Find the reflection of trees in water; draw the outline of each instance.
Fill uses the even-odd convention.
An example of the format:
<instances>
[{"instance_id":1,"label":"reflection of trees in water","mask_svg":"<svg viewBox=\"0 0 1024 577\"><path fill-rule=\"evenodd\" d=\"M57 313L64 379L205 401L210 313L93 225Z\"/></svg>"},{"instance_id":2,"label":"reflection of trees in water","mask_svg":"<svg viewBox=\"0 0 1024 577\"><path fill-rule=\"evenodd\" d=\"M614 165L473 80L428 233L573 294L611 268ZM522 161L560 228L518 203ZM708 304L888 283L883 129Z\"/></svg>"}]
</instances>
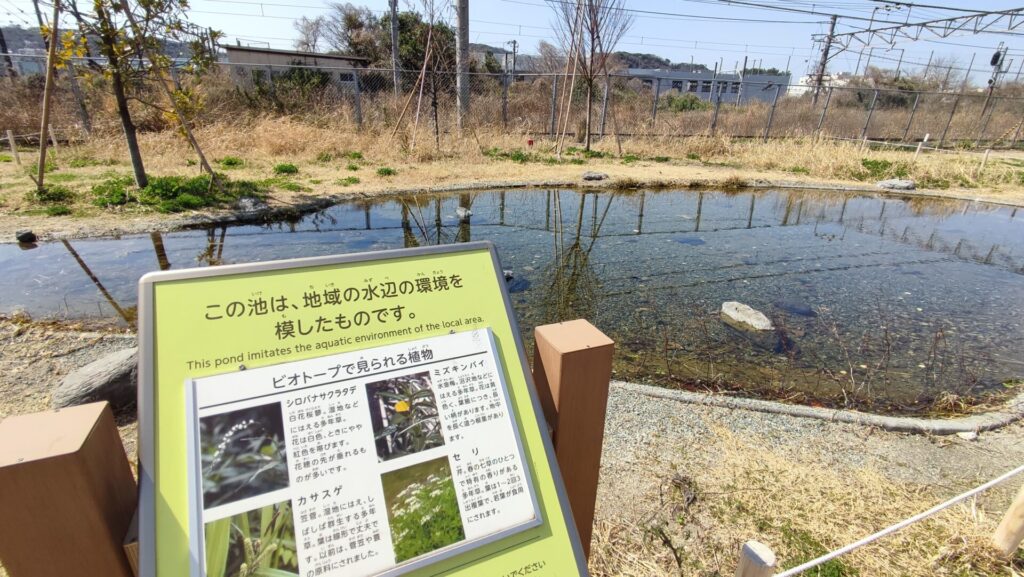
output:
<instances>
[{"instance_id":1,"label":"reflection of trees in water","mask_svg":"<svg viewBox=\"0 0 1024 577\"><path fill-rule=\"evenodd\" d=\"M541 303L544 322L557 322L579 318L594 318L598 298L599 281L590 261L590 256L610 207L618 193L611 193L599 217L598 212L599 194L579 194L579 201L575 215L564 213L560 193L551 194L553 217L553 259L545 273L547 290L543 292ZM583 226L587 196L592 196L593 210L589 239L583 237ZM564 217L569 217L576 227L567 235Z\"/></svg>"},{"instance_id":2,"label":"reflection of trees in water","mask_svg":"<svg viewBox=\"0 0 1024 577\"><path fill-rule=\"evenodd\" d=\"M427 198L415 196L401 198L401 224L403 231L404 246L408 248L426 245L434 245L471 242L471 210L476 194L460 194L458 206L468 210L462 214L455 213L460 218L454 232L444 225L442 207L443 198L439 197Z\"/></svg>"}]
</instances>

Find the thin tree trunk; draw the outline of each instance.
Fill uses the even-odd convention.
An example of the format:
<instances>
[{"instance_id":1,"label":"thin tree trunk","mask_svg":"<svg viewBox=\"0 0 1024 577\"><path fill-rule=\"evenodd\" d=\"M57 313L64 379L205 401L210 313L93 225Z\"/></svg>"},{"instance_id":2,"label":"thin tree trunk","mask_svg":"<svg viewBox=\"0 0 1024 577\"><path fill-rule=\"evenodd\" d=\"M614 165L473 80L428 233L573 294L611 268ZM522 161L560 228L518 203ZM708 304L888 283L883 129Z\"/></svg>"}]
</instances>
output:
<instances>
[{"instance_id":1,"label":"thin tree trunk","mask_svg":"<svg viewBox=\"0 0 1024 577\"><path fill-rule=\"evenodd\" d=\"M60 2L54 0L53 9L53 15L48 43L48 52L46 64L46 72L43 96L40 135L39 154L36 183L38 192L42 192L45 187L44 182L47 151L48 132L51 100L55 75L55 60L58 29Z\"/></svg>"},{"instance_id":2,"label":"thin tree trunk","mask_svg":"<svg viewBox=\"0 0 1024 577\"><path fill-rule=\"evenodd\" d=\"M125 138L136 184L140 188L145 188L148 184L148 178L146 174L137 138L137 131L130 114L128 102L125 92L123 80L116 59L111 59L111 68L112 72L111 81L117 107L117 112Z\"/></svg>"},{"instance_id":3,"label":"thin tree trunk","mask_svg":"<svg viewBox=\"0 0 1024 577\"><path fill-rule=\"evenodd\" d=\"M586 128L585 145L585 150L589 151L591 147L591 127L593 103L593 80L591 79L587 85L587 95L586 116L586 120L585 124Z\"/></svg>"}]
</instances>

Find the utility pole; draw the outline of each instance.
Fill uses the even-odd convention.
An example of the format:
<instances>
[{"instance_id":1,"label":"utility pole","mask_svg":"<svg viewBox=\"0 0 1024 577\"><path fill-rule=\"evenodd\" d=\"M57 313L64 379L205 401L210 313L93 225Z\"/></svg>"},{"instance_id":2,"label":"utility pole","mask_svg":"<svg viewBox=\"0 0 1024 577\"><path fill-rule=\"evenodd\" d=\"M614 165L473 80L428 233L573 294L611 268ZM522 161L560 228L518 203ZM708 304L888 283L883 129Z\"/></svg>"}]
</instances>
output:
<instances>
[{"instance_id":1,"label":"utility pole","mask_svg":"<svg viewBox=\"0 0 1024 577\"><path fill-rule=\"evenodd\" d=\"M6 74L12 83L16 75L13 65L3 32L2 27L0 27L0 52L3 52Z\"/></svg>"},{"instance_id":2,"label":"utility pole","mask_svg":"<svg viewBox=\"0 0 1024 577\"><path fill-rule=\"evenodd\" d=\"M393 73L393 88L396 107L399 99L400 83L400 77L398 57L399 51L399 32L398 9L398 0L389 0L390 10L391 53Z\"/></svg>"},{"instance_id":3,"label":"utility pole","mask_svg":"<svg viewBox=\"0 0 1024 577\"><path fill-rule=\"evenodd\" d=\"M512 47L512 65L511 69L512 79L513 83L515 81L517 53L518 41L514 39L509 42Z\"/></svg>"},{"instance_id":4,"label":"utility pole","mask_svg":"<svg viewBox=\"0 0 1024 577\"><path fill-rule=\"evenodd\" d=\"M469 110L470 87L469 82L469 13L468 0L456 0L457 32L456 36L457 100L457 124L460 131L464 126Z\"/></svg>"},{"instance_id":5,"label":"utility pole","mask_svg":"<svg viewBox=\"0 0 1024 577\"><path fill-rule=\"evenodd\" d=\"M812 100L812 106L816 105L823 80L835 31L835 27L837 22L837 15L831 15L830 22L829 32L824 44L822 55L816 72L815 85Z\"/></svg>"}]
</instances>

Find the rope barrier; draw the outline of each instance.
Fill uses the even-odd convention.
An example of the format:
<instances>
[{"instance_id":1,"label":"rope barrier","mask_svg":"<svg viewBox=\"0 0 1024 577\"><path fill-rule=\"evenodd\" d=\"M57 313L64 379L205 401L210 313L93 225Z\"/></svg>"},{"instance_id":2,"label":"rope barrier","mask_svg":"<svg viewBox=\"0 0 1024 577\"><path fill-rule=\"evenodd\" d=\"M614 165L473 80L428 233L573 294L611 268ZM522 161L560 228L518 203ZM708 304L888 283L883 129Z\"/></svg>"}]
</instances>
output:
<instances>
[{"instance_id":1,"label":"rope barrier","mask_svg":"<svg viewBox=\"0 0 1024 577\"><path fill-rule=\"evenodd\" d=\"M884 529L849 545L775 575L775 577L790 577L811 569L903 529L910 525L925 519L953 505L987 490L1019 474L1024 472L1024 464L1006 473L973 489L946 501L930 509Z\"/></svg>"}]
</instances>

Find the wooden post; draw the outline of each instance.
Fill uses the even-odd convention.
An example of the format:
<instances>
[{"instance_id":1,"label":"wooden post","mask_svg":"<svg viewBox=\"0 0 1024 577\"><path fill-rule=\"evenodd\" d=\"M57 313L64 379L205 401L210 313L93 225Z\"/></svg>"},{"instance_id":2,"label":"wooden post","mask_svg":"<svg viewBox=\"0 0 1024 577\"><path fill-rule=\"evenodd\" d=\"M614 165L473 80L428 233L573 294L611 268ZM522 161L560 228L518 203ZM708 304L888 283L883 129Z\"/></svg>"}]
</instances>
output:
<instances>
[{"instance_id":1,"label":"wooden post","mask_svg":"<svg viewBox=\"0 0 1024 577\"><path fill-rule=\"evenodd\" d=\"M614 342L586 320L576 320L541 326L535 328L534 377L545 417L552 432L554 448L584 551L589 557L611 368Z\"/></svg>"},{"instance_id":2,"label":"wooden post","mask_svg":"<svg viewBox=\"0 0 1024 577\"><path fill-rule=\"evenodd\" d=\"M1013 555L1024 538L1024 486L1022 486L998 527L993 537L993 543L1002 556L1007 558Z\"/></svg>"},{"instance_id":3,"label":"wooden post","mask_svg":"<svg viewBox=\"0 0 1024 577\"><path fill-rule=\"evenodd\" d=\"M652 123L652 131L654 131L656 124L657 114L657 110L660 94L660 88L661 78L655 78L654 81L655 83L653 92L652 109L652 113L651 117Z\"/></svg>"},{"instance_id":4,"label":"wooden post","mask_svg":"<svg viewBox=\"0 0 1024 577\"><path fill-rule=\"evenodd\" d=\"M14 134L12 130L6 130L6 133L10 150L15 161L17 165L21 165L20 156L16 145L15 138Z\"/></svg>"},{"instance_id":5,"label":"wooden post","mask_svg":"<svg viewBox=\"0 0 1024 577\"><path fill-rule=\"evenodd\" d=\"M992 149L986 149L983 156L978 172L980 176L980 173L984 170L990 155Z\"/></svg>"},{"instance_id":6,"label":"wooden post","mask_svg":"<svg viewBox=\"0 0 1024 577\"><path fill-rule=\"evenodd\" d=\"M363 124L362 101L360 76L359 69L354 68L353 70L354 90L354 111L357 127L361 128Z\"/></svg>"},{"instance_id":7,"label":"wooden post","mask_svg":"<svg viewBox=\"0 0 1024 577\"><path fill-rule=\"evenodd\" d=\"M48 125L48 129L50 141L52 146L54 150L54 154L58 154L58 142L52 125Z\"/></svg>"},{"instance_id":8,"label":"wooden post","mask_svg":"<svg viewBox=\"0 0 1024 577\"><path fill-rule=\"evenodd\" d=\"M0 524L0 559L11 575L19 577L56 577L72 575L100 575L112 577L131 577L131 571L123 547L123 541L136 507L136 485L108 404L103 402L9 418L0 423L0 509L4 514L4 523Z\"/></svg>"},{"instance_id":9,"label":"wooden post","mask_svg":"<svg viewBox=\"0 0 1024 577\"><path fill-rule=\"evenodd\" d=\"M767 142L769 137L777 104L779 99L781 86L777 86L767 120L763 136L763 141Z\"/></svg>"},{"instance_id":10,"label":"wooden post","mask_svg":"<svg viewBox=\"0 0 1024 577\"><path fill-rule=\"evenodd\" d=\"M772 550L767 546L757 541L748 541L743 546L741 552L741 556L736 573L736 577L771 577L775 574L776 564L776 557Z\"/></svg>"},{"instance_id":11,"label":"wooden post","mask_svg":"<svg viewBox=\"0 0 1024 577\"><path fill-rule=\"evenodd\" d=\"M922 141L918 145L915 152L914 157L914 161L916 161L921 152L923 147L927 142L930 136L930 133L926 133Z\"/></svg>"}]
</instances>

